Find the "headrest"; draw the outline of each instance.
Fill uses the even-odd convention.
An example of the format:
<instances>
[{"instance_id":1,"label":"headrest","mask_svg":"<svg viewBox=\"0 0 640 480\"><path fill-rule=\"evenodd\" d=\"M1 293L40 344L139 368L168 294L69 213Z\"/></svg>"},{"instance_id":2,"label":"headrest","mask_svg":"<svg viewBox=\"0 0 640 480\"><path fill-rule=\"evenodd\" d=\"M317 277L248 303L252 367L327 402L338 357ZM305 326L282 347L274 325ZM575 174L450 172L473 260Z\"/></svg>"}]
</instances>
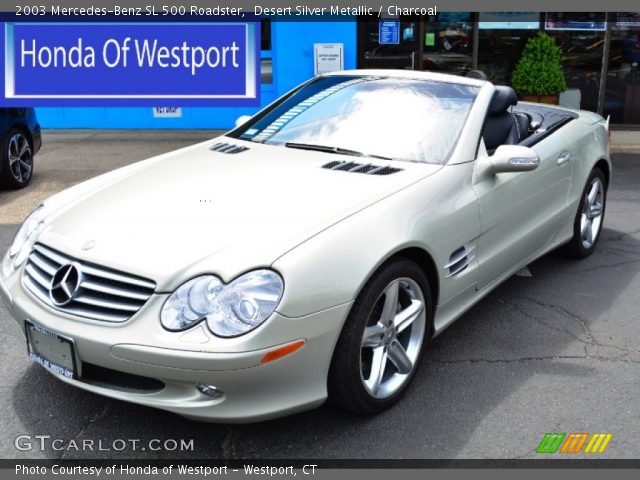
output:
<instances>
[{"instance_id":1,"label":"headrest","mask_svg":"<svg viewBox=\"0 0 640 480\"><path fill-rule=\"evenodd\" d=\"M466 77L471 78L482 80L488 80L488 78L486 74L481 70L471 70L465 74Z\"/></svg>"},{"instance_id":2,"label":"headrest","mask_svg":"<svg viewBox=\"0 0 640 480\"><path fill-rule=\"evenodd\" d=\"M517 96L515 91L510 86L495 86L495 92L489 107L489 115L496 116L505 113L510 106L517 104Z\"/></svg>"}]
</instances>

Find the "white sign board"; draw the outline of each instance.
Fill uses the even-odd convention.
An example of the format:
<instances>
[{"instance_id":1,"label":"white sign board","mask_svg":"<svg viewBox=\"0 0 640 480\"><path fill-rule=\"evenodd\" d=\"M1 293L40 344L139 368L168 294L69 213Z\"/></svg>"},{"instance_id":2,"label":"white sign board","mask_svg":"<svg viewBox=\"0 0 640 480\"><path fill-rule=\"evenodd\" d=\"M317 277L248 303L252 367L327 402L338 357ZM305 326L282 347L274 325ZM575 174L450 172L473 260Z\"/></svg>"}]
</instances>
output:
<instances>
[{"instance_id":1,"label":"white sign board","mask_svg":"<svg viewBox=\"0 0 640 480\"><path fill-rule=\"evenodd\" d=\"M343 70L344 68L344 45L341 43L316 43L314 46L314 74L316 75L328 72Z\"/></svg>"},{"instance_id":2,"label":"white sign board","mask_svg":"<svg viewBox=\"0 0 640 480\"><path fill-rule=\"evenodd\" d=\"M182 118L182 112L181 107L153 107L153 118Z\"/></svg>"}]
</instances>

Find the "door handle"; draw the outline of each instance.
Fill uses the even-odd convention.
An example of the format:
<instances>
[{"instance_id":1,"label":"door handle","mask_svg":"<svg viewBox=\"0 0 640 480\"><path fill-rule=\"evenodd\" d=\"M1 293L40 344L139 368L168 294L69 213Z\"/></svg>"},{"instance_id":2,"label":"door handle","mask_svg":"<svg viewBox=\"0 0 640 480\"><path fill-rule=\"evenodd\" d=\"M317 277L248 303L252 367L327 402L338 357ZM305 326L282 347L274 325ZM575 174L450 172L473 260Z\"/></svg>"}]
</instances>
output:
<instances>
[{"instance_id":1,"label":"door handle","mask_svg":"<svg viewBox=\"0 0 640 480\"><path fill-rule=\"evenodd\" d=\"M570 161L571 159L571 153L569 152L565 152L561 153L557 160L557 163L558 165L562 165Z\"/></svg>"}]
</instances>

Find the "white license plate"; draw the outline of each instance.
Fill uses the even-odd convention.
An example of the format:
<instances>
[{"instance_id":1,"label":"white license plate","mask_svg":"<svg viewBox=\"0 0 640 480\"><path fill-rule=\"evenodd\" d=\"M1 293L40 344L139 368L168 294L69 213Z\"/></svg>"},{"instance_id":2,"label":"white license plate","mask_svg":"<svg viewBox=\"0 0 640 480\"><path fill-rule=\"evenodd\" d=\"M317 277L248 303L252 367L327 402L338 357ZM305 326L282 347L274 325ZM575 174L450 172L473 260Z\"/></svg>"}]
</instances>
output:
<instances>
[{"instance_id":1,"label":"white license plate","mask_svg":"<svg viewBox=\"0 0 640 480\"><path fill-rule=\"evenodd\" d=\"M55 333L39 325L25 320L25 329L29 357L51 371L69 378L77 378L78 371L73 340Z\"/></svg>"}]
</instances>

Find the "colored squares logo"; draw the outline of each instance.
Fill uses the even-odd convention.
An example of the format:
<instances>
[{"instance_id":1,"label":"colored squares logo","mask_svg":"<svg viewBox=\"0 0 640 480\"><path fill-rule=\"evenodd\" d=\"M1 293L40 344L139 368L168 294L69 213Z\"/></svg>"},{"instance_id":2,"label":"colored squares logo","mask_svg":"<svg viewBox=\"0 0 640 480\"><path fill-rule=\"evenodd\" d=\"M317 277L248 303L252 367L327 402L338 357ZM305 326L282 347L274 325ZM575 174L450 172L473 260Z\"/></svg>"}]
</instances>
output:
<instances>
[{"instance_id":1,"label":"colored squares logo","mask_svg":"<svg viewBox=\"0 0 640 480\"><path fill-rule=\"evenodd\" d=\"M594 434L591 438L585 450L585 453L603 453L607 447L612 437L612 433L601 433L599 434Z\"/></svg>"},{"instance_id":2,"label":"colored squares logo","mask_svg":"<svg viewBox=\"0 0 640 480\"><path fill-rule=\"evenodd\" d=\"M560 449L560 453L577 453L581 452L582 448L588 437L588 433L572 433L567 436L565 441Z\"/></svg>"},{"instance_id":3,"label":"colored squares logo","mask_svg":"<svg viewBox=\"0 0 640 480\"><path fill-rule=\"evenodd\" d=\"M565 433L547 433L539 445L536 453L556 453L561 444L565 437Z\"/></svg>"},{"instance_id":4,"label":"colored squares logo","mask_svg":"<svg viewBox=\"0 0 640 480\"><path fill-rule=\"evenodd\" d=\"M612 437L612 433L587 433L582 432L578 433L546 433L539 445L537 449L537 453L546 454L562 453L563 454L577 454L581 453L588 454L602 454L606 449Z\"/></svg>"}]
</instances>

